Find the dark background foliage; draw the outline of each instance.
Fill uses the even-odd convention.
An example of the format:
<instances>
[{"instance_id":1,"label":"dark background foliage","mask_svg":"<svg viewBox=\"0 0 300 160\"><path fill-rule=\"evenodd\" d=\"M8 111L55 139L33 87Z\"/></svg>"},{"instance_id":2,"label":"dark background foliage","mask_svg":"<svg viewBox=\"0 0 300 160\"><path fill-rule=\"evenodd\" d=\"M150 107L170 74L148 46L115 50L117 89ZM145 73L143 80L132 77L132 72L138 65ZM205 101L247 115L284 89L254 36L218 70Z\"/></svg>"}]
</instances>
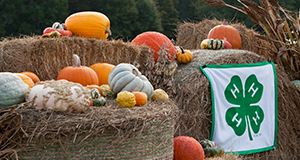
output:
<instances>
[{"instance_id":1,"label":"dark background foliage","mask_svg":"<svg viewBox=\"0 0 300 160\"><path fill-rule=\"evenodd\" d=\"M212 7L200 0L84 0L24 0L0 0L0 37L17 37L25 35L41 35L44 28L51 26L55 22L63 23L68 16L79 11L97 11L103 13L108 16L111 22L111 29L113 33L112 38L117 39L121 38L125 40L131 40L140 33L147 31L157 31L163 33L170 38L176 39L176 32L177 24L183 21L190 21L195 22L200 21L206 18L210 19L215 17L220 20L226 19L229 21L239 22L244 24L249 28L253 28L258 31L262 31L251 19L242 13L228 7ZM279 1L281 6L292 11L297 12L300 6L299 0L295 0L283 1ZM240 3L235 0L226 0L225 2L234 6L241 7ZM253 0L256 2L259 4L259 0Z\"/></svg>"}]
</instances>

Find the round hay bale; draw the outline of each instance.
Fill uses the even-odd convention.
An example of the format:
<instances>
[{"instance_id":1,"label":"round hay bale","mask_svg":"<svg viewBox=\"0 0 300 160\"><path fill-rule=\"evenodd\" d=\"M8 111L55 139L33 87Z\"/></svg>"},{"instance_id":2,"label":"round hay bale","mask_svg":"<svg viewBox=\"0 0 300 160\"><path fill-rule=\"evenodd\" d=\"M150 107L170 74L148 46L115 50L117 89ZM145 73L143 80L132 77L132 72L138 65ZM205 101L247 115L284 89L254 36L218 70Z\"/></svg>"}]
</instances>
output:
<instances>
[{"instance_id":1,"label":"round hay bale","mask_svg":"<svg viewBox=\"0 0 300 160\"><path fill-rule=\"evenodd\" d=\"M197 23L185 22L184 22L178 25L177 29L176 46L181 46L186 49L194 50L197 49L201 49L201 42L205 39L206 39L209 32L214 26L223 24L223 22L216 19L205 19ZM261 39L255 36L260 34L256 32L252 29L248 29L245 25L238 23L232 23L228 25L230 25L237 29L241 37L242 42L242 46L241 49L251 51L260 55L263 56L268 59L275 60L276 57L273 57L277 54L271 54L275 51L277 53L274 49L270 42Z\"/></svg>"},{"instance_id":2,"label":"round hay bale","mask_svg":"<svg viewBox=\"0 0 300 160\"><path fill-rule=\"evenodd\" d=\"M20 147L16 148L18 159L137 159L173 159L174 128L176 117L178 117L179 111L174 101L167 101L163 103L150 101L142 107L124 108L116 105L115 100L108 100L106 105L101 107L91 107L83 113L62 113L45 110L32 109L30 101L17 106L18 108L13 111L6 109L8 113L14 113L22 116L19 132L13 138L14 142L18 143Z\"/></svg>"},{"instance_id":3,"label":"round hay bale","mask_svg":"<svg viewBox=\"0 0 300 160\"><path fill-rule=\"evenodd\" d=\"M207 78L200 69L198 65L209 64L217 64L215 65L230 64L253 63L267 61L263 57L249 51L241 51L240 52L221 54L212 58L202 57L206 60L201 61L201 57L195 60L196 65L190 65L180 66L182 71L189 71L189 73L181 83L181 89L176 98L176 102L182 113L176 126L175 136L179 136L182 135L194 137L198 140L207 139L210 137L212 118L212 114L211 109L212 105L211 98L211 91L210 84ZM278 148L270 151L247 155L242 159L299 159L300 157L297 151L300 147L298 142L300 134L300 129L298 125L300 122L299 112L300 114L300 94L288 78L286 74L281 68L277 68L278 101L278 126L277 128L278 132L277 141ZM205 51L198 51L196 50L192 52L196 55L200 53ZM215 51L214 52L207 50L206 51L208 55L213 55Z\"/></svg>"}]
</instances>

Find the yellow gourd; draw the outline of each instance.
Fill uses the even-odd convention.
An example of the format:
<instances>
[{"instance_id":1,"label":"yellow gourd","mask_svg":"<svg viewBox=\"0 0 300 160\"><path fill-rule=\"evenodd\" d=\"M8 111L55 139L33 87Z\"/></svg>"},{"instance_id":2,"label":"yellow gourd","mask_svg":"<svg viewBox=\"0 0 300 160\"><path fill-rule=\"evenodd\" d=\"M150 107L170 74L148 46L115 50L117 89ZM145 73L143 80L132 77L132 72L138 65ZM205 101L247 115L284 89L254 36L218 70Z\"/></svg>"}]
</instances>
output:
<instances>
[{"instance_id":1,"label":"yellow gourd","mask_svg":"<svg viewBox=\"0 0 300 160\"><path fill-rule=\"evenodd\" d=\"M161 89L157 89L155 90L154 91L153 96L151 98L152 101L165 101L169 99L169 98L168 94L163 90Z\"/></svg>"},{"instance_id":2,"label":"yellow gourd","mask_svg":"<svg viewBox=\"0 0 300 160\"><path fill-rule=\"evenodd\" d=\"M126 91L121 91L123 92L119 92L117 95L116 102L118 106L127 107L134 107L136 104L136 102L134 94L130 92Z\"/></svg>"}]
</instances>

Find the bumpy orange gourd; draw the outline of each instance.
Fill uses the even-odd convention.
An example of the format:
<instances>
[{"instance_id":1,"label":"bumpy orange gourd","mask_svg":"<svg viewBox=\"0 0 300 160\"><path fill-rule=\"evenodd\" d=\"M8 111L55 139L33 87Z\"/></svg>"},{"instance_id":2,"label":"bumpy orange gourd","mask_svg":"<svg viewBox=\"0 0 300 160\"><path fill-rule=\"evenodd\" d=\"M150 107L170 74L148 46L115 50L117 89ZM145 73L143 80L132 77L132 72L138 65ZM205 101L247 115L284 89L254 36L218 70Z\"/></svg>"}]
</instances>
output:
<instances>
[{"instance_id":1,"label":"bumpy orange gourd","mask_svg":"<svg viewBox=\"0 0 300 160\"><path fill-rule=\"evenodd\" d=\"M210 38L215 39L225 39L232 45L232 49L241 49L241 38L239 32L233 27L227 24L226 20L223 25L218 25L212 28L209 32L207 38L210 39Z\"/></svg>"},{"instance_id":2,"label":"bumpy orange gourd","mask_svg":"<svg viewBox=\"0 0 300 160\"><path fill-rule=\"evenodd\" d=\"M151 53L155 53L153 54L154 58L154 61L157 62L159 55L158 51L161 49L162 45L166 45L165 46L169 51L168 57L171 59L175 56L176 52L174 44L171 41L168 37L161 33L153 31L147 31L149 32L144 32L140 34L133 39L131 43L138 46L142 45L146 45L151 49Z\"/></svg>"},{"instance_id":3,"label":"bumpy orange gourd","mask_svg":"<svg viewBox=\"0 0 300 160\"><path fill-rule=\"evenodd\" d=\"M99 85L98 77L95 71L89 67L85 66L81 66L80 59L76 54L73 55L74 61L74 66L68 66L62 69L59 73L57 77L57 80L64 79L69 80L67 81L79 83L84 86L91 85Z\"/></svg>"},{"instance_id":4,"label":"bumpy orange gourd","mask_svg":"<svg viewBox=\"0 0 300 160\"><path fill-rule=\"evenodd\" d=\"M32 79L34 83L40 82L40 80L38 76L34 73L29 71L24 71L26 72L20 72L21 74L25 74L26 75Z\"/></svg>"},{"instance_id":5,"label":"bumpy orange gourd","mask_svg":"<svg viewBox=\"0 0 300 160\"><path fill-rule=\"evenodd\" d=\"M108 63L97 63L90 66L90 68L92 68L96 73L98 75L99 85L100 86L104 84L108 84L108 78L111 71L111 70L116 66Z\"/></svg>"},{"instance_id":6,"label":"bumpy orange gourd","mask_svg":"<svg viewBox=\"0 0 300 160\"><path fill-rule=\"evenodd\" d=\"M99 12L91 11L83 11L85 12L81 12L75 13L71 15L65 20L65 24L67 27L67 29L73 33L73 35L81 36L89 38L103 39L104 41L109 36L112 34L110 28L110 22L109 18L105 15Z\"/></svg>"},{"instance_id":7,"label":"bumpy orange gourd","mask_svg":"<svg viewBox=\"0 0 300 160\"><path fill-rule=\"evenodd\" d=\"M29 88L33 87L34 85L34 83L32 79L28 76L24 74L18 73L13 73L16 75L21 78L23 82L29 86Z\"/></svg>"},{"instance_id":8,"label":"bumpy orange gourd","mask_svg":"<svg viewBox=\"0 0 300 160\"><path fill-rule=\"evenodd\" d=\"M136 102L135 106L142 106L146 104L147 102L147 94L143 92L133 91L135 92L131 92L134 94Z\"/></svg>"},{"instance_id":9,"label":"bumpy orange gourd","mask_svg":"<svg viewBox=\"0 0 300 160\"><path fill-rule=\"evenodd\" d=\"M176 54L177 60L180 64L181 63L185 64L190 62L193 58L193 53L192 55L191 51L187 50L183 50L182 46L181 48L180 46L181 51L177 53Z\"/></svg>"},{"instance_id":10,"label":"bumpy orange gourd","mask_svg":"<svg viewBox=\"0 0 300 160\"><path fill-rule=\"evenodd\" d=\"M203 148L199 142L195 139L193 137L183 136L179 136L174 138L174 153L173 160L204 160L204 156L205 157Z\"/></svg>"}]
</instances>

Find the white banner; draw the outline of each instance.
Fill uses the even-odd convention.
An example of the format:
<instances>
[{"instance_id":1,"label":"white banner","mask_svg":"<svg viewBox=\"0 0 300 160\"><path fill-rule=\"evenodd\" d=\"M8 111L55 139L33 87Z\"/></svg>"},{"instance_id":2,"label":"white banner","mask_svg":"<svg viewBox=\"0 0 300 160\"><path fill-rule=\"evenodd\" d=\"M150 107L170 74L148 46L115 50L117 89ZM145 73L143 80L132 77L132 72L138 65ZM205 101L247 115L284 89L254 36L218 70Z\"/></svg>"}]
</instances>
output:
<instances>
[{"instance_id":1,"label":"white banner","mask_svg":"<svg viewBox=\"0 0 300 160\"><path fill-rule=\"evenodd\" d=\"M276 72L274 64L269 62L263 62L261 63L225 65L207 65L204 67L200 66L201 69L210 81L212 95L212 130L210 139L216 142L220 146L224 148L225 152L235 152L239 154L248 154L270 150L277 147L277 83Z\"/></svg>"}]
</instances>

